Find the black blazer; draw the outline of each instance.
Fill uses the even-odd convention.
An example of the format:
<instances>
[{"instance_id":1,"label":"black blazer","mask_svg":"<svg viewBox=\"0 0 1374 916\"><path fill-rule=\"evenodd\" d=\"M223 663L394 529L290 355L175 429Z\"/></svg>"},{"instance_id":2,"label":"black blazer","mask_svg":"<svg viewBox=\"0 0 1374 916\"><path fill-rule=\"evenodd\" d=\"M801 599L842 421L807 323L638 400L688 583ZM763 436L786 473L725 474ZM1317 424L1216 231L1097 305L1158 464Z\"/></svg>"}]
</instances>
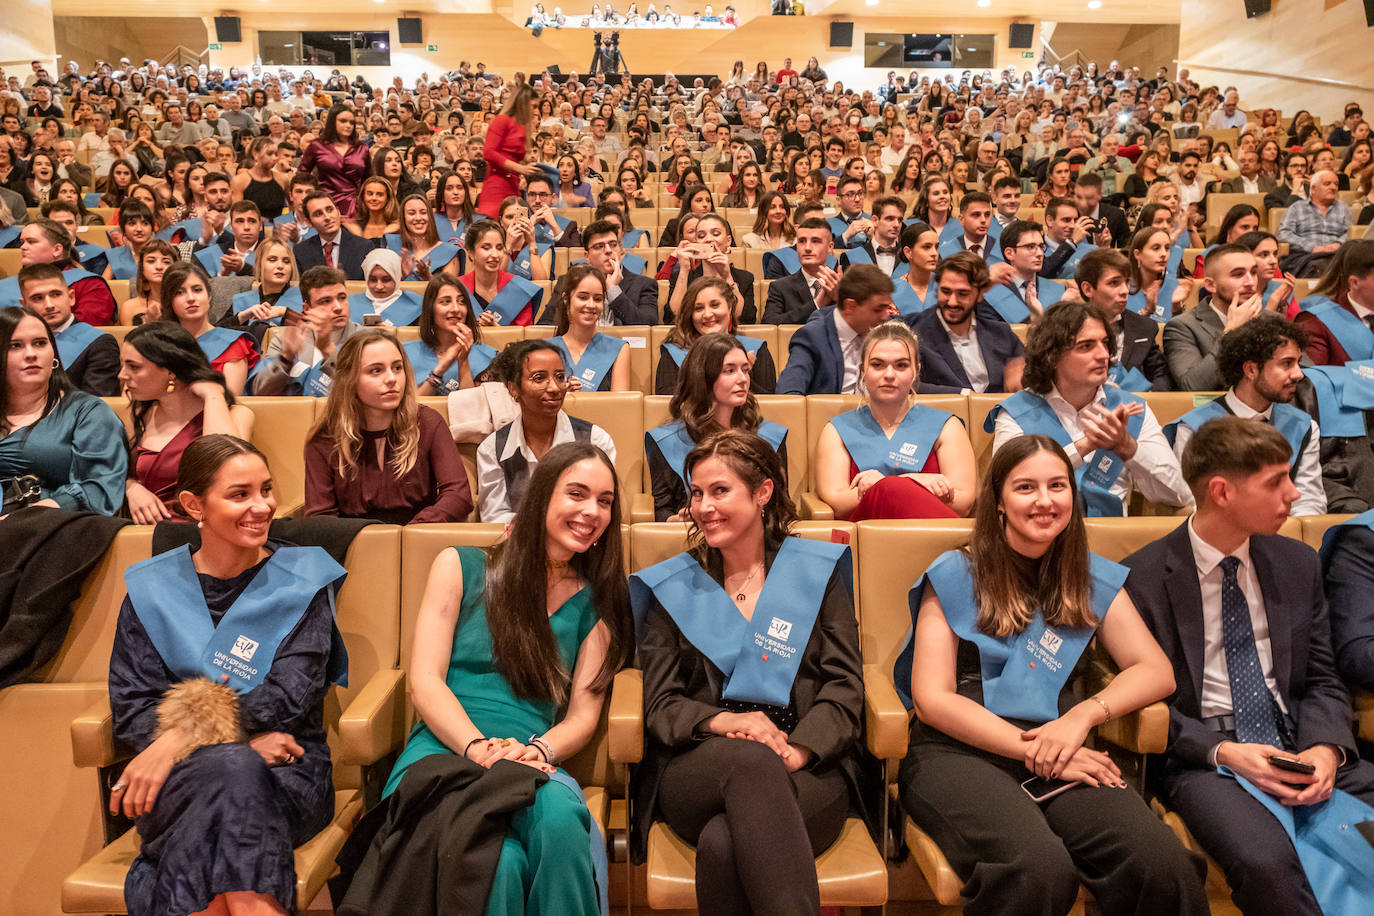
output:
<instances>
[{"instance_id":1,"label":"black blazer","mask_svg":"<svg viewBox=\"0 0 1374 916\"><path fill-rule=\"evenodd\" d=\"M1331 642L1331 632L1319 561L1314 550L1297 541L1276 535L1257 535L1250 537L1250 554L1264 598L1277 687L1294 722L1300 750L1324 743L1345 748L1350 760L1357 758L1351 727L1350 698L1336 671ZM1167 701L1170 709L1168 756L1172 767L1206 768L1208 753L1223 737L1201 721L1200 702L1204 672L1205 637L1200 587L1186 523L1122 561L1131 571L1125 587L1174 668L1176 691Z\"/></svg>"},{"instance_id":2,"label":"black blazer","mask_svg":"<svg viewBox=\"0 0 1374 916\"><path fill-rule=\"evenodd\" d=\"M348 280L364 280L362 265L363 259L382 240L369 240L353 234L345 229L341 229L339 251L334 252L336 263L345 273ZM310 238L296 244L293 249L299 271L303 273L311 267L325 265L321 238L318 233Z\"/></svg>"},{"instance_id":3,"label":"black blazer","mask_svg":"<svg viewBox=\"0 0 1374 916\"><path fill-rule=\"evenodd\" d=\"M1139 370L1152 384L1152 391L1172 391L1172 380L1165 357L1156 339L1158 325L1155 321L1128 308L1122 313L1121 320L1124 332L1121 352L1118 357L1123 366Z\"/></svg>"},{"instance_id":4,"label":"black blazer","mask_svg":"<svg viewBox=\"0 0 1374 916\"><path fill-rule=\"evenodd\" d=\"M66 370L66 374L75 388L100 397L113 397L120 395L120 384L117 376L120 369L120 353L119 346L111 335L103 334L94 340Z\"/></svg>"},{"instance_id":5,"label":"black blazer","mask_svg":"<svg viewBox=\"0 0 1374 916\"><path fill-rule=\"evenodd\" d=\"M816 310L815 303L803 272L799 271L770 282L762 319L763 324L805 324Z\"/></svg>"},{"instance_id":6,"label":"black blazer","mask_svg":"<svg viewBox=\"0 0 1374 916\"><path fill-rule=\"evenodd\" d=\"M1130 230L1126 216L1122 209L1104 202L1099 204L1099 215L1107 220L1107 226L1111 233L1112 239L1112 248L1125 248L1129 242Z\"/></svg>"},{"instance_id":7,"label":"black blazer","mask_svg":"<svg viewBox=\"0 0 1374 916\"><path fill-rule=\"evenodd\" d=\"M1374 591L1374 532L1367 525L1353 524L1333 529L1331 550L1326 568L1326 592L1329 598L1333 646L1338 670L1346 681L1367 691L1374 690L1374 605L1368 598Z\"/></svg>"},{"instance_id":8,"label":"black blazer","mask_svg":"<svg viewBox=\"0 0 1374 916\"><path fill-rule=\"evenodd\" d=\"M920 379L923 385L947 386L961 390L971 388L971 382L950 341L949 335L940 320L938 308L931 308L919 313L908 322L918 336L920 355ZM976 330L979 348L989 375L988 393L1004 392L1004 370L1008 361L1024 355L1024 346L1011 329L990 306L980 302L976 310Z\"/></svg>"},{"instance_id":9,"label":"black blazer","mask_svg":"<svg viewBox=\"0 0 1374 916\"><path fill-rule=\"evenodd\" d=\"M656 797L663 770L676 752L692 747L709 738L703 727L706 721L726 709L719 705L724 679L720 670L688 641L661 605L655 600L647 614L637 656L643 672L643 702L646 745L644 761L636 767L632 779L632 845L640 852L656 814ZM858 756L864 705L861 656L852 598L837 569L827 583L820 610L792 687L791 706L799 722L789 737L815 754L808 767L817 770L838 767L846 776L854 802L860 801L860 766ZM771 567L777 552L769 550L764 561Z\"/></svg>"}]
</instances>

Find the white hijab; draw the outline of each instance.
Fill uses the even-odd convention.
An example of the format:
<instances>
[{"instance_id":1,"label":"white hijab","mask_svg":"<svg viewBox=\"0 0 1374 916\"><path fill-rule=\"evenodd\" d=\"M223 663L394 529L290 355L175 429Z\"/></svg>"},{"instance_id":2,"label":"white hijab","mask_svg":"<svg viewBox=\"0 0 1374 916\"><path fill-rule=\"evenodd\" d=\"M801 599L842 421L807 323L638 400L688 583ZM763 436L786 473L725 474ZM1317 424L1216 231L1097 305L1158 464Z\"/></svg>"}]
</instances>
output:
<instances>
[{"instance_id":1,"label":"white hijab","mask_svg":"<svg viewBox=\"0 0 1374 916\"><path fill-rule=\"evenodd\" d=\"M369 286L365 290L365 294L377 313L381 314L385 309L400 298L402 291L400 284L403 278L400 255L387 247L372 249L365 257L362 264L364 279L369 277L374 267L382 267L396 282L395 288L390 296L381 300L374 298Z\"/></svg>"}]
</instances>

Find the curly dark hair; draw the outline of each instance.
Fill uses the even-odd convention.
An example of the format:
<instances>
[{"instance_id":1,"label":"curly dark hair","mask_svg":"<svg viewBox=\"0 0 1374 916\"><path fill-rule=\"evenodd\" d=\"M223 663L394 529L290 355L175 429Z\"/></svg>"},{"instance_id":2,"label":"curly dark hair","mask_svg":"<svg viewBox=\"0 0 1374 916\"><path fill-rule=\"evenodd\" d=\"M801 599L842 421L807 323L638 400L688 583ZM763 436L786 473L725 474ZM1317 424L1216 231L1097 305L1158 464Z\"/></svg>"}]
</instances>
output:
<instances>
[{"instance_id":1,"label":"curly dark hair","mask_svg":"<svg viewBox=\"0 0 1374 916\"><path fill-rule=\"evenodd\" d=\"M1252 362L1261 367L1273 357L1278 348L1289 342L1296 344L1300 352L1306 349L1308 335L1299 325L1274 312L1262 312L1248 322L1224 334L1219 343L1217 354L1218 369L1227 388L1232 388L1244 378L1245 363Z\"/></svg>"},{"instance_id":2,"label":"curly dark hair","mask_svg":"<svg viewBox=\"0 0 1374 916\"><path fill-rule=\"evenodd\" d=\"M1047 310L1039 322L1032 326L1026 345L1023 384L1026 389L1042 395L1048 393L1054 385L1058 362L1074 345L1077 335L1086 320L1095 319L1107 330L1106 344L1110 358L1116 356L1116 344L1113 323L1104 310L1092 304L1077 302L1060 302L1052 309Z\"/></svg>"}]
</instances>

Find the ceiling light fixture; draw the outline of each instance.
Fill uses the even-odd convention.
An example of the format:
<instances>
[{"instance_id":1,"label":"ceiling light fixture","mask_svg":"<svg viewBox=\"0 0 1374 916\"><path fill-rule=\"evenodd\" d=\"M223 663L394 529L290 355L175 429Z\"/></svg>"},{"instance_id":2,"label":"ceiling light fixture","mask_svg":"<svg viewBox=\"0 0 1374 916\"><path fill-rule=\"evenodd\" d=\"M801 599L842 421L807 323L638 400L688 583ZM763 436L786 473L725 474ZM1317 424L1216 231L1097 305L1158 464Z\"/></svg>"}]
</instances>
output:
<instances>
[{"instance_id":1,"label":"ceiling light fixture","mask_svg":"<svg viewBox=\"0 0 1374 916\"><path fill-rule=\"evenodd\" d=\"M1102 8L1102 0L1088 0L1087 6L1090 9L1096 10Z\"/></svg>"},{"instance_id":2,"label":"ceiling light fixture","mask_svg":"<svg viewBox=\"0 0 1374 916\"><path fill-rule=\"evenodd\" d=\"M991 0L977 0L977 6L979 7L986 8L991 6Z\"/></svg>"}]
</instances>

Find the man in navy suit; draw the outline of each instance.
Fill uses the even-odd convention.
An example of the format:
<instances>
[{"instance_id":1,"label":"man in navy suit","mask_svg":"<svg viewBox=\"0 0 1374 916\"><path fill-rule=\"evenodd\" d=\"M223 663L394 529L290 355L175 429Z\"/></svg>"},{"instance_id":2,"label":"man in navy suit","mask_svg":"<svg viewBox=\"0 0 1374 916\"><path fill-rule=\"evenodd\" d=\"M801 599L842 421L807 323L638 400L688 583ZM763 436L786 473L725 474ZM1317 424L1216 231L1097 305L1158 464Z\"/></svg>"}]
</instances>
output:
<instances>
[{"instance_id":1,"label":"man in navy suit","mask_svg":"<svg viewBox=\"0 0 1374 916\"><path fill-rule=\"evenodd\" d=\"M948 257L960 252L971 252L989 263L1003 261L1004 257L997 242L1001 230L1000 223L995 234L990 231L993 210L991 197L987 193L979 191L969 191L962 197L959 204L958 221L963 230L957 236L942 240L939 251L942 257Z\"/></svg>"},{"instance_id":2,"label":"man in navy suit","mask_svg":"<svg viewBox=\"0 0 1374 916\"><path fill-rule=\"evenodd\" d=\"M897 269L905 264L900 238L903 229L906 204L900 197L880 197L873 205L873 229L869 239L860 246L850 249L841 255L840 261L845 268L862 263L876 264L890 276L897 278Z\"/></svg>"},{"instance_id":3,"label":"man in navy suit","mask_svg":"<svg viewBox=\"0 0 1374 916\"><path fill-rule=\"evenodd\" d=\"M857 393L859 389L863 343L869 331L893 315L895 310L892 302L893 282L874 265L855 265L843 274L835 291L836 305L819 309L791 338L787 365L778 379L777 393L797 395Z\"/></svg>"},{"instance_id":4,"label":"man in navy suit","mask_svg":"<svg viewBox=\"0 0 1374 916\"><path fill-rule=\"evenodd\" d=\"M990 285L988 269L983 260L971 252L959 252L941 261L936 269L937 307L919 312L907 319L918 336L920 351L920 376L923 386L937 386L981 392L1013 392L1020 389L1024 360L1024 346L1011 329L981 298Z\"/></svg>"},{"instance_id":5,"label":"man in navy suit","mask_svg":"<svg viewBox=\"0 0 1374 916\"><path fill-rule=\"evenodd\" d=\"M1290 446L1274 426L1236 417L1220 417L1203 424L1185 449L1181 469L1198 507L1188 522L1123 561L1132 570L1126 588L1175 669L1176 691L1170 699L1169 748L1156 776L1158 791L1226 875L1235 904L1246 914L1321 914L1321 910L1293 841L1279 821L1232 773L1287 809L1326 803L1334 787L1374 803L1374 764L1359 761L1351 729L1351 700L1335 669L1321 567L1313 549L1277 534L1299 494L1289 475ZM1276 755L1311 765L1311 774L1282 769L1271 762ZM1358 835L1334 841L1361 843Z\"/></svg>"},{"instance_id":6,"label":"man in navy suit","mask_svg":"<svg viewBox=\"0 0 1374 916\"><path fill-rule=\"evenodd\" d=\"M826 265L833 251L832 233L824 218L811 217L797 225L795 247L801 267L796 271L770 283L762 319L765 324L805 324L817 310L836 303L835 295L840 274Z\"/></svg>"},{"instance_id":7,"label":"man in navy suit","mask_svg":"<svg viewBox=\"0 0 1374 916\"><path fill-rule=\"evenodd\" d=\"M317 235L296 244L293 249L299 271L303 273L311 267L328 266L343 271L348 280L364 280L362 265L363 259L375 246L373 242L356 235L343 228L339 211L327 193L315 189L304 198L304 210Z\"/></svg>"}]
</instances>

